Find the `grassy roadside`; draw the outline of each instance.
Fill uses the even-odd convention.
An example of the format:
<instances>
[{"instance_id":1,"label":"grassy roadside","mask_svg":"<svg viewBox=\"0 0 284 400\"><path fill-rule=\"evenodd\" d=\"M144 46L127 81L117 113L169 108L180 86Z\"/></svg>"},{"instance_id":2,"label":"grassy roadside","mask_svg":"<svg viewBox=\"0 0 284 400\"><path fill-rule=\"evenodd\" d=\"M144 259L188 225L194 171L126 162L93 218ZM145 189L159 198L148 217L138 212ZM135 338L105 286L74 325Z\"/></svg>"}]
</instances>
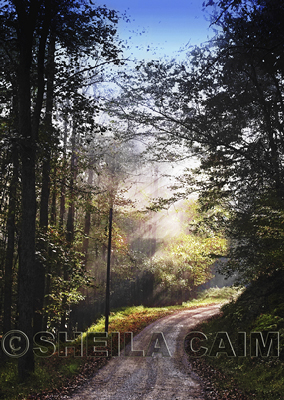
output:
<instances>
[{"instance_id":1,"label":"grassy roadside","mask_svg":"<svg viewBox=\"0 0 284 400\"><path fill-rule=\"evenodd\" d=\"M75 357L71 354L66 357L60 357L56 354L48 358L40 358L36 357L36 367L35 372L28 381L23 384L19 383L17 377L17 365L16 360L10 359L4 365L3 360L0 364L0 399L10 400L27 399L42 399L51 394L55 399L57 393L64 394L64 387L67 393L71 386L74 388L79 385L89 376L106 363L107 359L98 357L90 360L90 357ZM158 307L153 308L140 306L136 307L128 307L118 310L112 311L109 320L109 332L133 332L134 335L138 333L145 327L156 320L181 310L204 306L215 303L225 302L231 299L236 295L236 291L230 288L223 288L221 289L210 289L204 292L200 295L199 299L187 302L180 306ZM88 332L104 332L104 316L89 328Z\"/></svg>"},{"instance_id":2,"label":"grassy roadside","mask_svg":"<svg viewBox=\"0 0 284 400\"><path fill-rule=\"evenodd\" d=\"M284 400L284 295L283 291L284 275L278 274L277 276L263 278L249 286L237 300L225 305L222 309L223 315L198 326L197 330L206 333L207 340L201 343L208 348L207 354L199 358L194 357L190 358L196 372L212 383L216 400L230 399L245 400L249 399L260 400ZM262 332L264 341L268 332L278 332L280 339L279 354L267 354L268 346L259 356L254 356L255 343L250 341L251 332ZM226 350L220 350L216 356L216 349L208 356L218 332L227 332L236 354L233 358L225 352L231 347L226 343ZM246 356L240 356L240 351L238 355L238 332L246 332L247 338L246 345L247 349ZM218 338L217 347L222 348ZM240 347L243 352L243 343Z\"/></svg>"}]
</instances>

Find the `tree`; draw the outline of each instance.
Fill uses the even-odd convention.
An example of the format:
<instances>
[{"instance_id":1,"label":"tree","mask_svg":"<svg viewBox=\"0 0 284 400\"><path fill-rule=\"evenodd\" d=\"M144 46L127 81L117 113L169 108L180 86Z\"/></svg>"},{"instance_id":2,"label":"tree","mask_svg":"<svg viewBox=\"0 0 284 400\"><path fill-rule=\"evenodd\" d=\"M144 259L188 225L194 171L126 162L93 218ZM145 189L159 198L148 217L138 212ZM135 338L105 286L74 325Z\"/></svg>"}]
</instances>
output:
<instances>
[{"instance_id":1,"label":"tree","mask_svg":"<svg viewBox=\"0 0 284 400\"><path fill-rule=\"evenodd\" d=\"M217 234L214 224L220 215L224 216L224 212L219 209L214 210L215 213L201 212L198 201L184 201L182 207L184 214L183 232L176 237L166 242L161 250L151 259L151 268L155 277L157 286L167 290L171 297L176 296L181 300L187 300L189 295L194 296L197 288L212 278L213 268L214 263L220 263L220 258L226 255L227 251L227 242L221 229ZM207 223L210 219L210 224Z\"/></svg>"},{"instance_id":2,"label":"tree","mask_svg":"<svg viewBox=\"0 0 284 400\"><path fill-rule=\"evenodd\" d=\"M129 127L128 134L135 136L144 135L148 136L149 149L157 159L198 158L200 163L194 174L189 171L178 180L176 195L173 200L197 190L200 194L200 200L204 211L219 204L230 216L226 225L228 237L235 238L231 250L246 242L247 253L242 252L241 267L236 266L236 252L232 253L231 273L236 267L249 279L263 273L264 269L253 263L248 253L250 246L254 246L252 230L246 230L241 222L245 218L260 221L255 211L270 198L269 212L266 212L266 224L269 224L270 215L283 209L283 59L283 6L276 1L216 1L218 13L213 19L218 29L215 37L208 46L193 49L186 60L179 63L172 61L166 63L155 61L139 63L132 74L128 71L118 82L122 92L117 102L113 100L110 106L114 115L127 121ZM275 269L271 263L266 273Z\"/></svg>"},{"instance_id":3,"label":"tree","mask_svg":"<svg viewBox=\"0 0 284 400\"><path fill-rule=\"evenodd\" d=\"M194 293L199 285L205 283L212 278L212 266L216 258L226 255L226 240L218 237L204 238L198 236L182 234L166 247L164 255L156 257L152 260L152 267L158 283L167 290L181 294L179 297L182 298L182 292L184 290Z\"/></svg>"},{"instance_id":4,"label":"tree","mask_svg":"<svg viewBox=\"0 0 284 400\"><path fill-rule=\"evenodd\" d=\"M88 74L88 79L94 79L98 70L98 65L91 65L89 59L94 55L102 60L101 66L105 63L119 63L119 49L113 39L116 33L115 24L117 20L117 14L102 7L95 8L82 1L26 1L2 1L1 20L1 56L4 61L2 71L2 81L7 94L3 113L6 113L10 98L9 88L14 88L12 95L18 99L16 114L15 137L20 156L20 174L22 186L21 197L22 201L19 270L18 278L19 286L18 328L25 332L32 344L33 331L32 324L34 316L34 300L36 300L36 312L41 311L45 272L41 263L36 263L35 253L36 223L36 177L37 163L41 158L43 174L40 214L40 226L45 232L47 228L49 189L50 149L58 147L59 143L53 133L51 116L53 112L55 99L59 102L59 92L62 99L68 92L79 95L78 90L74 90L74 86L80 87L84 75ZM19 377L24 378L34 369L33 351L30 345L28 352L19 359ZM10 284L8 267L6 276L8 287ZM84 57L87 62L82 69L81 61ZM45 122L40 118L45 110ZM39 292L34 291L38 284Z\"/></svg>"}]
</instances>

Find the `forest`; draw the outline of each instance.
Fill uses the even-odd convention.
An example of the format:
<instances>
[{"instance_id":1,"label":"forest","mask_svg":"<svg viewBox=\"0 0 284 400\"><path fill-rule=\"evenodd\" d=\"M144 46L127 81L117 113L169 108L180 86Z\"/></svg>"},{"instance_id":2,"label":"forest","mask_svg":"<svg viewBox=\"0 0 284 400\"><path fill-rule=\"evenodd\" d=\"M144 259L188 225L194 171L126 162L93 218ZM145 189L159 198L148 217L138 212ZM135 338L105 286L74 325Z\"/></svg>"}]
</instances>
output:
<instances>
[{"instance_id":1,"label":"forest","mask_svg":"<svg viewBox=\"0 0 284 400\"><path fill-rule=\"evenodd\" d=\"M85 0L2 0L0 14L0 52L1 64L0 87L0 261L0 334L16 329L25 332L31 344L35 333L48 330L54 332L87 328L96 318L104 313L108 256L111 268L110 306L182 304L206 286L216 271L227 277L234 277L236 283L249 286L253 280L283 272L284 198L283 171L284 130L284 6L277 0L210 0L203 4L211 13L211 22L216 34L206 45L196 46L185 54L182 60L156 59L136 62L125 58L123 52L124 45L117 33L117 25L123 14ZM34 370L34 355L31 347L18 361L19 378L24 379ZM110 210L113 210L110 248Z\"/></svg>"}]
</instances>

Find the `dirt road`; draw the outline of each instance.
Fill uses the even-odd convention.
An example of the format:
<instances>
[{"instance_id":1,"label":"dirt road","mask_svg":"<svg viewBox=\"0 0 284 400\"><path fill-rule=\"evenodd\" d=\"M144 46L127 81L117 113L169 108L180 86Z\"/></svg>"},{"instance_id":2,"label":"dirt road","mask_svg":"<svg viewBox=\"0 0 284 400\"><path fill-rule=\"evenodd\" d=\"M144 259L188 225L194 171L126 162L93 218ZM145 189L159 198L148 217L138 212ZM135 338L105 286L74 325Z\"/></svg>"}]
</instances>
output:
<instances>
[{"instance_id":1,"label":"dirt road","mask_svg":"<svg viewBox=\"0 0 284 400\"><path fill-rule=\"evenodd\" d=\"M123 352L119 357L112 358L109 363L98 372L87 384L71 396L63 399L82 400L90 400L94 399L105 400L199 400L204 400L204 396L201 381L190 369L183 346L184 339L189 330L195 325L213 315L219 311L219 305L214 305L191 310L185 310L163 318L151 324L135 337L133 343L133 349L147 351L153 333L163 333L165 341L159 335L159 342L155 341L154 348L160 346L160 350L155 349L151 356L137 357L125 356ZM169 349L170 356L166 356ZM166 342L167 347L163 346Z\"/></svg>"}]
</instances>

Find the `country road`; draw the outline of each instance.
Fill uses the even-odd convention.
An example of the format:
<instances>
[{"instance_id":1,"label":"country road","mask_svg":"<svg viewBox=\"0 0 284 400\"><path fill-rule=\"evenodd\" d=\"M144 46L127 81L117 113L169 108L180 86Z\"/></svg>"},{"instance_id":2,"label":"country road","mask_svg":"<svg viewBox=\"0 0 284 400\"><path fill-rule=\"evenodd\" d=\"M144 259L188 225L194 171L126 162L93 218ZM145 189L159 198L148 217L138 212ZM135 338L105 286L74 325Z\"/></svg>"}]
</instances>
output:
<instances>
[{"instance_id":1,"label":"country road","mask_svg":"<svg viewBox=\"0 0 284 400\"><path fill-rule=\"evenodd\" d=\"M164 356L159 352L147 357L133 357L125 356L122 351L121 356L112 358L88 383L73 394L61 398L76 400L90 400L94 399L105 400L199 400L204 400L204 394L201 380L190 369L183 346L185 336L196 324L219 312L219 305L213 305L192 310L184 310L156 321L148 326L133 339L133 350L142 350L146 352L153 333L163 333L170 355ZM163 347L164 354L166 354L166 347Z\"/></svg>"}]
</instances>

